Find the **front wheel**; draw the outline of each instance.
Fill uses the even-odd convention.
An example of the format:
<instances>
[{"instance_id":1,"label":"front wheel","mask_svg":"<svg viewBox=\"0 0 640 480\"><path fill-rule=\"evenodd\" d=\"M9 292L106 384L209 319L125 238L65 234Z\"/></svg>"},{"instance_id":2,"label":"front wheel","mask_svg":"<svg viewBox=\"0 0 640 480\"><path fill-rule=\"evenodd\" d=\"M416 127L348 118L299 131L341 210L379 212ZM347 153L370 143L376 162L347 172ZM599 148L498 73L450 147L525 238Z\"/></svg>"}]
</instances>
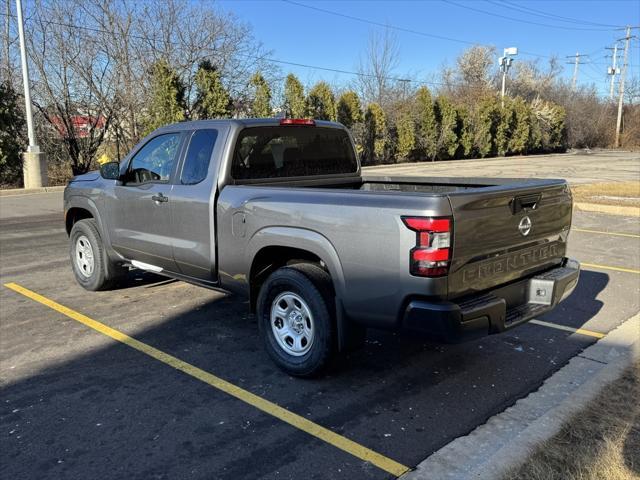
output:
<instances>
[{"instance_id":1,"label":"front wheel","mask_svg":"<svg viewBox=\"0 0 640 480\"><path fill-rule=\"evenodd\" d=\"M291 375L309 377L317 375L327 366L335 351L335 337L333 297L331 293L331 280L328 274L319 267L309 264L301 264L281 268L272 273L263 284L258 297L258 321L261 335L268 353L274 362L282 369Z\"/></svg>"},{"instance_id":2,"label":"front wheel","mask_svg":"<svg viewBox=\"0 0 640 480\"><path fill-rule=\"evenodd\" d=\"M70 255L73 272L77 282L85 289L92 291L109 289L121 277L127 272L124 268L110 261L104 250L101 238L94 219L83 219L74 224L70 233Z\"/></svg>"}]
</instances>

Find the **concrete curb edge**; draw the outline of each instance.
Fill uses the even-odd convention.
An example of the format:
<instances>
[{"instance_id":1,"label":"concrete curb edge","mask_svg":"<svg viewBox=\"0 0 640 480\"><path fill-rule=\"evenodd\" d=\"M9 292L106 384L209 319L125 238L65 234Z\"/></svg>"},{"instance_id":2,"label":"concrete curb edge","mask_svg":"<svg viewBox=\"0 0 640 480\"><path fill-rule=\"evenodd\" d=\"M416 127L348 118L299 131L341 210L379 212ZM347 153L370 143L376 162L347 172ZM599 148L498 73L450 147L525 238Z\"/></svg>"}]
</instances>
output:
<instances>
[{"instance_id":1,"label":"concrete curb edge","mask_svg":"<svg viewBox=\"0 0 640 480\"><path fill-rule=\"evenodd\" d=\"M46 187L27 189L22 188L20 189L0 189L0 197L6 196L23 195L45 193L59 192L64 190L66 186L50 186Z\"/></svg>"},{"instance_id":2,"label":"concrete curb edge","mask_svg":"<svg viewBox=\"0 0 640 480\"><path fill-rule=\"evenodd\" d=\"M579 210L615 215L636 217L640 216L640 207L626 206L603 205L591 203L575 202L574 205Z\"/></svg>"},{"instance_id":3,"label":"concrete curb edge","mask_svg":"<svg viewBox=\"0 0 640 480\"><path fill-rule=\"evenodd\" d=\"M454 440L421 462L415 470L402 476L402 480L447 479L495 480L503 476L508 470L522 464L538 444L554 436L568 419L583 408L609 383L619 378L625 368L635 359L640 358L640 314L636 314L613 330L604 338L571 359L568 364L544 381L542 386L501 413L496 415L467 435Z\"/></svg>"}]
</instances>

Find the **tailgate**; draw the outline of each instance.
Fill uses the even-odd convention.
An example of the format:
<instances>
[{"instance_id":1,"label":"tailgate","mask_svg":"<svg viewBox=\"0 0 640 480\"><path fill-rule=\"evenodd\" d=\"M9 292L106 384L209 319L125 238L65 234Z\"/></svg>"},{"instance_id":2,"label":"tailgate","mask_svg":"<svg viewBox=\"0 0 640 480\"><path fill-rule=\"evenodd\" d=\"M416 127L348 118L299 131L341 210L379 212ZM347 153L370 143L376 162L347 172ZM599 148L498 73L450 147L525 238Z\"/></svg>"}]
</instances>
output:
<instances>
[{"instance_id":1,"label":"tailgate","mask_svg":"<svg viewBox=\"0 0 640 480\"><path fill-rule=\"evenodd\" d=\"M449 297L453 298L488 289L535 273L560 263L565 255L567 238L571 222L572 208L572 198L566 182L559 180L539 180L494 187L468 190L449 194L454 220L454 240L448 287Z\"/></svg>"}]
</instances>

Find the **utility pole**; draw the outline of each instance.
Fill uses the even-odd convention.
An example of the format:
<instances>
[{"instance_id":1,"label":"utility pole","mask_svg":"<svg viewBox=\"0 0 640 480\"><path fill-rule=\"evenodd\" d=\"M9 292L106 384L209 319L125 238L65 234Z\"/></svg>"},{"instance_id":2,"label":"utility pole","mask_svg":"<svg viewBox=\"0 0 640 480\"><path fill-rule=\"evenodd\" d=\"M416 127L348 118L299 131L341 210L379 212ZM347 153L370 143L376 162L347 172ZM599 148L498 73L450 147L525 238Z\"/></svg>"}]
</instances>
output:
<instances>
[{"instance_id":1,"label":"utility pole","mask_svg":"<svg viewBox=\"0 0 640 480\"><path fill-rule=\"evenodd\" d=\"M21 0L16 0L16 5L22 69L25 103L25 109L28 131L29 145L27 151L23 153L23 166L24 188L36 188L46 186L48 182L46 157L40 150L36 140L33 123L32 106L31 100L28 68Z\"/></svg>"},{"instance_id":2,"label":"utility pole","mask_svg":"<svg viewBox=\"0 0 640 480\"><path fill-rule=\"evenodd\" d=\"M619 96L615 140L615 148L619 147L619 140L621 127L624 96L625 78L628 65L628 53L631 37L631 27L627 25L626 34L624 38L617 41L625 40L625 46L623 58L623 66L619 83Z\"/></svg>"},{"instance_id":3,"label":"utility pole","mask_svg":"<svg viewBox=\"0 0 640 480\"><path fill-rule=\"evenodd\" d=\"M587 55L582 55L577 52L576 52L575 56L568 56L565 58L575 58L574 62L566 62L569 64L574 64L574 70L572 80L572 89L575 90L577 86L577 81L579 68L580 58L589 56Z\"/></svg>"},{"instance_id":4,"label":"utility pole","mask_svg":"<svg viewBox=\"0 0 640 480\"><path fill-rule=\"evenodd\" d=\"M614 47L604 47L608 50L613 50L612 61L612 67L608 67L608 73L611 77L610 84L610 100L613 100L615 79L615 76L620 73L620 69L616 67L617 61L617 56L618 44L617 41Z\"/></svg>"},{"instance_id":5,"label":"utility pole","mask_svg":"<svg viewBox=\"0 0 640 480\"><path fill-rule=\"evenodd\" d=\"M506 88L506 78L508 71L512 64L513 60L514 59L510 57L517 55L518 51L517 47L512 47L503 49L503 56L499 58L499 64L502 74L501 97L501 107L504 108L504 99Z\"/></svg>"}]
</instances>

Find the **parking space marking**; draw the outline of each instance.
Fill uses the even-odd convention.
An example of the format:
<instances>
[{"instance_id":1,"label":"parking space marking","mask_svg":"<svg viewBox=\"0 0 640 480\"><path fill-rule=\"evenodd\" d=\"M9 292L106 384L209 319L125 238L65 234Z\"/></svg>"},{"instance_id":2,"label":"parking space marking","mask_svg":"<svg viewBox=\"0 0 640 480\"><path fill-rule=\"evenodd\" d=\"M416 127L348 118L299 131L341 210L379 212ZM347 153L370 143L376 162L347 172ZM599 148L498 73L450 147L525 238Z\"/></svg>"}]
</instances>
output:
<instances>
[{"instance_id":1,"label":"parking space marking","mask_svg":"<svg viewBox=\"0 0 640 480\"><path fill-rule=\"evenodd\" d=\"M636 234L613 232L595 230L575 228L572 228L571 231L586 233L598 234L615 236L635 238L640 238L640 235Z\"/></svg>"},{"instance_id":2,"label":"parking space marking","mask_svg":"<svg viewBox=\"0 0 640 480\"><path fill-rule=\"evenodd\" d=\"M203 382L256 408L282 421L362 460L368 462L397 477L407 472L410 468L313 422L280 406L167 353L133 338L121 332L15 283L8 283L4 286L85 325L109 337Z\"/></svg>"},{"instance_id":3,"label":"parking space marking","mask_svg":"<svg viewBox=\"0 0 640 480\"><path fill-rule=\"evenodd\" d=\"M581 267L586 267L604 270L609 270L630 273L640 274L640 270L618 267L586 263L581 263Z\"/></svg>"},{"instance_id":4,"label":"parking space marking","mask_svg":"<svg viewBox=\"0 0 640 480\"><path fill-rule=\"evenodd\" d=\"M578 329L554 323L533 319L529 323L552 328L556 329L570 332L592 337L600 339L605 337L607 335L602 333L584 329L578 328Z\"/></svg>"}]
</instances>

